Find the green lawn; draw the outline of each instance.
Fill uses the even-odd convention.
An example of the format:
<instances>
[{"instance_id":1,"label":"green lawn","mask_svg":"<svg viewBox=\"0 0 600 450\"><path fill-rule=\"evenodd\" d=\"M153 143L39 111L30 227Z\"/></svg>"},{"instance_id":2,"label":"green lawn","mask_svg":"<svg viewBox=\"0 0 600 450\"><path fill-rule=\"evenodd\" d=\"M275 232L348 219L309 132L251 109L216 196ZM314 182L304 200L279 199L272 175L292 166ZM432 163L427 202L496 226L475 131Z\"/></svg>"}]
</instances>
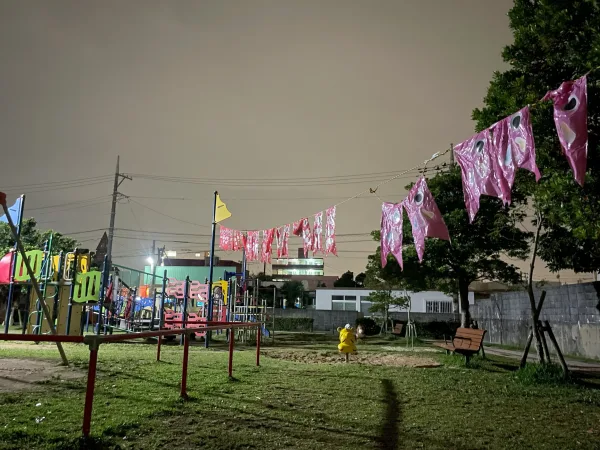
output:
<instances>
[{"instance_id":1,"label":"green lawn","mask_svg":"<svg viewBox=\"0 0 600 450\"><path fill-rule=\"evenodd\" d=\"M463 368L462 360L431 352L417 352L413 355L440 360L444 367L423 369L345 364L310 364L263 357L260 368L255 367L255 351L238 346L234 359L234 382L227 378L227 356L223 343L210 351L198 346L191 348L188 388L191 399L183 403L178 397L181 372L181 347L174 345L163 347L163 362L155 363L155 345L139 344L104 344L99 351L99 369L92 423L93 442L84 444L79 440L86 379L74 381L53 380L44 384L42 390L0 395L0 449L68 448L207 449L280 448L319 449L407 448L452 449L600 448L600 390L583 386L581 381L565 385L527 385L514 376L515 362L503 360L475 361L472 368ZM336 340L333 336L277 335L278 349L316 354L335 350ZM51 358L59 360L54 346L3 349L0 343L0 357ZM402 340L377 339L359 345L359 352L390 353L390 345L406 349ZM81 345L65 345L67 353L75 366L86 368L88 349ZM36 423L35 417L46 417L41 423Z\"/></svg>"}]
</instances>

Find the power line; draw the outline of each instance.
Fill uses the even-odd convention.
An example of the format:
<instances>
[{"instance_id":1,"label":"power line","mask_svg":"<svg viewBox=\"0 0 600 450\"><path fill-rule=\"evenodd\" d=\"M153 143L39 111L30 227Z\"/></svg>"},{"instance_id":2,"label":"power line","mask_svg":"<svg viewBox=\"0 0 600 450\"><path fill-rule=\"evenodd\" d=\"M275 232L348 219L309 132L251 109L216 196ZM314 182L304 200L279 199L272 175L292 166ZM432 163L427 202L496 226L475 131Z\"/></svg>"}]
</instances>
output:
<instances>
[{"instance_id":1,"label":"power line","mask_svg":"<svg viewBox=\"0 0 600 450\"><path fill-rule=\"evenodd\" d=\"M66 221L71 221L74 219L70 218L65 218L61 219L58 219L47 221L43 219L39 220L35 219L38 224L44 224L45 227L47 224L56 223L62 223ZM105 213L95 217L105 217L110 215L110 213Z\"/></svg>"},{"instance_id":2,"label":"power line","mask_svg":"<svg viewBox=\"0 0 600 450\"><path fill-rule=\"evenodd\" d=\"M127 196L127 199L128 198L134 199L132 198L144 199L166 200L189 201L198 201L198 199L181 197L166 197L146 196Z\"/></svg>"},{"instance_id":3,"label":"power line","mask_svg":"<svg viewBox=\"0 0 600 450\"><path fill-rule=\"evenodd\" d=\"M17 188L7 189L3 191L6 193L18 192L24 194L28 194L42 192L46 192L66 189L81 188L106 183L111 180L97 180L81 183L77 183L54 186L43 187L31 189L30 187Z\"/></svg>"},{"instance_id":4,"label":"power line","mask_svg":"<svg viewBox=\"0 0 600 450\"><path fill-rule=\"evenodd\" d=\"M204 228L210 228L209 226L196 223L184 220L167 214L147 206L141 203L136 201L137 200L130 199L130 201L149 210L153 212L171 219L177 221L184 223L193 225Z\"/></svg>"},{"instance_id":5,"label":"power line","mask_svg":"<svg viewBox=\"0 0 600 450\"><path fill-rule=\"evenodd\" d=\"M24 188L35 187L42 187L46 186L67 184L83 182L96 181L102 179L110 179L112 175L104 175L100 176L82 178L67 180L54 181L38 183L30 183L23 185L19 185L7 186L2 189L7 190Z\"/></svg>"},{"instance_id":6,"label":"power line","mask_svg":"<svg viewBox=\"0 0 600 450\"><path fill-rule=\"evenodd\" d=\"M69 202L60 204L44 206L33 208L28 208L28 211L35 211L45 209L50 209L65 206L87 203L95 200L102 199L106 199L111 196L107 195L95 197L88 199Z\"/></svg>"},{"instance_id":7,"label":"power line","mask_svg":"<svg viewBox=\"0 0 600 450\"><path fill-rule=\"evenodd\" d=\"M295 177L271 178L265 181L282 182L295 181L302 182L344 179L355 178L360 178L377 176L378 177L394 175L399 172L397 171L373 172L352 174L304 177ZM170 180L195 181L218 183L232 181L253 183L251 182L265 182L264 178L230 178L190 177L184 177L150 174L129 173L130 176L140 178L146 178Z\"/></svg>"},{"instance_id":8,"label":"power line","mask_svg":"<svg viewBox=\"0 0 600 450\"><path fill-rule=\"evenodd\" d=\"M354 184L361 184L370 183L381 179L381 175L371 175L360 178L351 178L345 177L338 179L321 180L317 179L284 179L280 181L274 179L245 181L238 179L233 179L229 180L223 179L208 179L186 178L160 176L156 175L130 174L132 177L158 181L186 184L203 185L216 185L234 187L275 187L332 186ZM392 177L388 182L398 178L410 172L419 170L419 166ZM437 169L427 169L434 172ZM387 175L394 172L386 172ZM412 176L403 178L414 178Z\"/></svg>"},{"instance_id":9,"label":"power line","mask_svg":"<svg viewBox=\"0 0 600 450\"><path fill-rule=\"evenodd\" d=\"M51 214L59 212L63 212L73 210L81 209L102 204L107 204L111 199L107 199L90 203L72 206L63 208L53 209L49 211L43 211L35 213L34 216L38 216L42 215ZM25 213L26 216L29 213Z\"/></svg>"}]
</instances>

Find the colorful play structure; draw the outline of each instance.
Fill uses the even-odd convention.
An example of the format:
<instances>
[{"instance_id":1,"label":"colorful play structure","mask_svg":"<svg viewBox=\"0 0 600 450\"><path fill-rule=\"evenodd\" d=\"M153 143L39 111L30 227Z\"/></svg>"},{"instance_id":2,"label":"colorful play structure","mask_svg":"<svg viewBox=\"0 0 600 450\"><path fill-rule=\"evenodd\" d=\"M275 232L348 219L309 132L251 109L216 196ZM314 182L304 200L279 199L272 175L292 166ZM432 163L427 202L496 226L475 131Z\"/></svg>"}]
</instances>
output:
<instances>
[{"instance_id":1,"label":"colorful play structure","mask_svg":"<svg viewBox=\"0 0 600 450\"><path fill-rule=\"evenodd\" d=\"M15 250L11 251L0 260L0 282L9 285L8 305L4 333L0 333L0 341L50 342L55 343L64 366L70 364L62 343L81 343L89 347L89 359L82 431L84 438L88 438L91 432L92 417L99 349L101 345L135 339L158 338L156 358L159 362L162 337L181 336L183 351L180 396L187 400L187 380L190 340L192 334L202 333L206 336L213 332L227 331L229 352L228 375L232 378L235 331L239 329L253 330L256 337L256 366L260 365L261 322L232 322L227 310L229 281L212 282L214 297L214 310L206 312L208 285L186 279L180 281L163 277L158 314L155 275L150 290L142 286L132 287L119 280L119 274L123 267L115 266L111 272L105 259L102 271L92 270L89 263L92 259L88 250L76 249L72 252L53 254L51 236L42 250L25 250L18 229L22 216L22 207L17 220L13 219L4 193L0 192L0 204L5 214L1 219L6 219L15 240ZM28 310L22 325L22 334L8 332L15 291L26 291ZM96 331L83 336L84 330L92 322ZM151 299L149 306L137 292ZM150 307L150 319L141 318ZM149 331L136 332L136 323L138 328L147 327ZM153 331L158 316L158 329ZM112 334L117 329L125 332ZM238 274L231 274L230 280Z\"/></svg>"},{"instance_id":2,"label":"colorful play structure","mask_svg":"<svg viewBox=\"0 0 600 450\"><path fill-rule=\"evenodd\" d=\"M175 330L186 326L198 330L193 337L202 339L206 337L205 327L208 321L208 284L187 278L183 281L167 277L167 270L161 276L114 264L110 273L106 273L106 262L102 271L91 268L92 254L86 249L75 249L71 252L54 254L51 235L43 249L26 251L26 257L40 286L41 293L50 309L51 319L59 334L74 336L92 332L97 335L117 332L134 333L158 329ZM50 332L49 323L45 321L43 309L30 280L22 256L15 251L11 251L0 260L0 284L9 284L9 294L4 332L8 332L13 312L15 293L25 294L27 302L20 301L22 306L18 309L22 334L44 335ZM212 322L224 322L267 323L267 309L265 300L260 301L248 292L245 274L227 273L227 280L213 281L213 307ZM243 343L255 334L254 330L238 329L238 337ZM272 333L263 325L262 334L268 338Z\"/></svg>"}]
</instances>

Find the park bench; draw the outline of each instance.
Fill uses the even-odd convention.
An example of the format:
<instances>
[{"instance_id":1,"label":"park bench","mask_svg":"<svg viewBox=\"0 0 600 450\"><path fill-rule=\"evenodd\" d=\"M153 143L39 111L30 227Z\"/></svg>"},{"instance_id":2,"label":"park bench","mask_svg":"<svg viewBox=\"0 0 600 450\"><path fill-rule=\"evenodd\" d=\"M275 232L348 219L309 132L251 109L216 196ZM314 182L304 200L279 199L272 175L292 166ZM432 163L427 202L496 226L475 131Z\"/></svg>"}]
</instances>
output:
<instances>
[{"instance_id":1,"label":"park bench","mask_svg":"<svg viewBox=\"0 0 600 450\"><path fill-rule=\"evenodd\" d=\"M482 347L483 341L486 331L482 329L458 328L452 342L447 342L436 344L438 346L445 349L447 353L451 352L460 354L465 356L466 364L468 364L471 356L479 352Z\"/></svg>"},{"instance_id":2,"label":"park bench","mask_svg":"<svg viewBox=\"0 0 600 450\"><path fill-rule=\"evenodd\" d=\"M400 337L403 330L403 325L402 323L399 323L395 324L393 329L391 332L391 334L395 336Z\"/></svg>"}]
</instances>

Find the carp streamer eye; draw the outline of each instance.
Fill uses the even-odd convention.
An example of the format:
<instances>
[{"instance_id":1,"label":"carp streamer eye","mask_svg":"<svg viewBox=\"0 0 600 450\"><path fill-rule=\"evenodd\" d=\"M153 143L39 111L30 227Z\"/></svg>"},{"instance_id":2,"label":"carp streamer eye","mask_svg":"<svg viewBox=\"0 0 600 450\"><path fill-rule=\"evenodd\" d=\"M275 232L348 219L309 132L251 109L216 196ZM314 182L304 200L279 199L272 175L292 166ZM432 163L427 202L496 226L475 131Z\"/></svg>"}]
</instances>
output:
<instances>
[{"instance_id":1,"label":"carp streamer eye","mask_svg":"<svg viewBox=\"0 0 600 450\"><path fill-rule=\"evenodd\" d=\"M519 128L519 127L521 123L521 115L519 114L515 116L512 118L511 123L512 128L516 129Z\"/></svg>"},{"instance_id":2,"label":"carp streamer eye","mask_svg":"<svg viewBox=\"0 0 600 450\"><path fill-rule=\"evenodd\" d=\"M474 146L476 152L481 153L483 152L483 147L484 149L485 144L483 140L480 140L476 142Z\"/></svg>"},{"instance_id":3,"label":"carp streamer eye","mask_svg":"<svg viewBox=\"0 0 600 450\"><path fill-rule=\"evenodd\" d=\"M420 190L415 196L414 201L417 205L421 205L423 203L424 197L423 193Z\"/></svg>"},{"instance_id":4,"label":"carp streamer eye","mask_svg":"<svg viewBox=\"0 0 600 450\"><path fill-rule=\"evenodd\" d=\"M576 109L579 103L579 102L576 96L572 95L569 98L569 100L565 106L562 108L566 111L572 111Z\"/></svg>"}]
</instances>

